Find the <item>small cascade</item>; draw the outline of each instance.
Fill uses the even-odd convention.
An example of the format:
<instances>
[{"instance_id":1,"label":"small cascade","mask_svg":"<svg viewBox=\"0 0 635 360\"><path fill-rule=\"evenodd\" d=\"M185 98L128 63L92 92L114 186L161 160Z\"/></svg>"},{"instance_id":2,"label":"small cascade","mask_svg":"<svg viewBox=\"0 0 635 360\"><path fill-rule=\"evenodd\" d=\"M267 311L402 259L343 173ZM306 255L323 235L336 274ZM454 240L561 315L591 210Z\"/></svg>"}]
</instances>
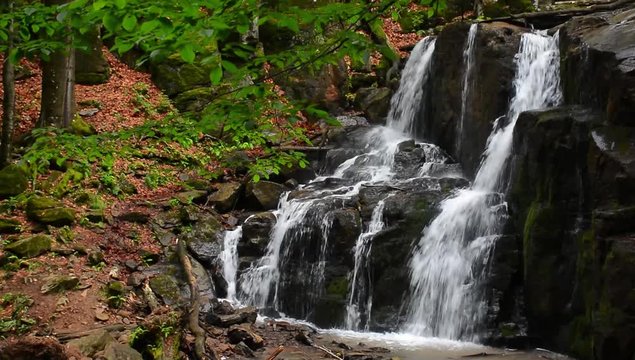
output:
<instances>
[{"instance_id":1,"label":"small cascade","mask_svg":"<svg viewBox=\"0 0 635 360\"><path fill-rule=\"evenodd\" d=\"M220 255L222 263L222 272L224 277L227 282L227 299L232 302L237 302L236 292L237 286L236 287L237 280L238 260L237 245L242 236L242 227L240 226L233 230L225 232L223 242L223 250Z\"/></svg>"},{"instance_id":2,"label":"small cascade","mask_svg":"<svg viewBox=\"0 0 635 360\"><path fill-rule=\"evenodd\" d=\"M472 24L469 29L468 36L464 48L463 55L464 75L462 83L461 110L460 118L458 124L456 139L457 153L460 153L460 149L463 137L463 129L466 117L468 102L473 86L472 76L475 59L475 51L476 49L475 42L478 26L478 24Z\"/></svg>"},{"instance_id":3,"label":"small cascade","mask_svg":"<svg viewBox=\"0 0 635 360\"><path fill-rule=\"evenodd\" d=\"M413 50L407 63L402 73L399 88L391 100L390 109L387 119L387 127L391 128L400 133L415 136L415 124L414 120L421 106L421 102L424 97L426 89L425 84L428 82L430 74L430 62L435 46L435 37L427 37L418 43Z\"/></svg>"},{"instance_id":4,"label":"small cascade","mask_svg":"<svg viewBox=\"0 0 635 360\"><path fill-rule=\"evenodd\" d=\"M372 291L369 267L369 259L372 243L372 238L384 228L383 215L385 200L380 200L374 209L371 218L367 231L360 234L356 242L354 256L354 267L348 293L348 302L346 310L346 321L345 328L352 330L360 330L363 324L363 329L369 331L369 322L372 305Z\"/></svg>"},{"instance_id":5,"label":"small cascade","mask_svg":"<svg viewBox=\"0 0 635 360\"><path fill-rule=\"evenodd\" d=\"M515 95L510 104L505 124L501 124L502 118L496 121L475 180L470 188L461 190L441 203L441 213L426 227L409 263L411 276L411 293L406 330L413 334L467 340L477 340L479 327L485 315L486 305L481 286L485 273L491 248L501 230L507 211L503 193L505 189L504 178L506 161L510 154L513 130L519 114L523 111L542 108L560 103L561 97L559 86L559 59L557 33L554 37L531 33L523 35L516 60L517 70L514 82Z\"/></svg>"}]
</instances>

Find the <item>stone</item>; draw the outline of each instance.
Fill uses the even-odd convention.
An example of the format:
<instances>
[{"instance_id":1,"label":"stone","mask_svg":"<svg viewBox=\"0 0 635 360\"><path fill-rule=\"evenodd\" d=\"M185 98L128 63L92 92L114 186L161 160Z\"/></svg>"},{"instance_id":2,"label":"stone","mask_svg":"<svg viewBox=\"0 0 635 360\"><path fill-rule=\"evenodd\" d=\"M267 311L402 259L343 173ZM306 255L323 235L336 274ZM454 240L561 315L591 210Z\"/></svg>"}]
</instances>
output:
<instances>
[{"instance_id":1,"label":"stone","mask_svg":"<svg viewBox=\"0 0 635 360\"><path fill-rule=\"evenodd\" d=\"M75 83L83 85L94 85L106 83L110 77L110 66L103 53L102 49L103 45L101 39L99 27L94 27L87 32L81 35L86 48L77 50L75 56L76 56L75 67Z\"/></svg>"},{"instance_id":2,"label":"stone","mask_svg":"<svg viewBox=\"0 0 635 360\"><path fill-rule=\"evenodd\" d=\"M256 350L264 346L264 339L259 335L253 331L249 325L234 325L229 328L227 335L230 343L237 344L243 341L251 350Z\"/></svg>"},{"instance_id":3,"label":"stone","mask_svg":"<svg viewBox=\"0 0 635 360\"><path fill-rule=\"evenodd\" d=\"M48 197L38 196L32 196L27 202L26 213L28 218L34 221L49 225L60 226L70 225L74 223L76 214L75 210L64 206L60 201Z\"/></svg>"},{"instance_id":4,"label":"stone","mask_svg":"<svg viewBox=\"0 0 635 360\"><path fill-rule=\"evenodd\" d=\"M384 124L390 107L390 101L392 96L392 92L389 88L383 87L371 87L367 88L359 88L355 94L355 103L364 113L366 117L371 124Z\"/></svg>"},{"instance_id":5,"label":"stone","mask_svg":"<svg viewBox=\"0 0 635 360\"><path fill-rule=\"evenodd\" d=\"M239 342L239 343L235 345L234 351L238 354L246 357L251 358L255 357L254 352L243 342Z\"/></svg>"},{"instance_id":6,"label":"stone","mask_svg":"<svg viewBox=\"0 0 635 360\"><path fill-rule=\"evenodd\" d=\"M3 168L0 172L0 199L15 196L20 194L24 192L28 187L28 180L23 170L18 166L18 165L12 164Z\"/></svg>"},{"instance_id":7,"label":"stone","mask_svg":"<svg viewBox=\"0 0 635 360\"><path fill-rule=\"evenodd\" d=\"M21 238L14 242L4 247L5 250L13 253L22 258L31 258L36 257L50 250L52 245L52 236L40 234L42 235L37 235Z\"/></svg>"},{"instance_id":8,"label":"stone","mask_svg":"<svg viewBox=\"0 0 635 360\"><path fill-rule=\"evenodd\" d=\"M21 223L17 220L14 219L0 218L0 234L13 234L21 232L22 228L21 227Z\"/></svg>"},{"instance_id":9,"label":"stone","mask_svg":"<svg viewBox=\"0 0 635 360\"><path fill-rule=\"evenodd\" d=\"M197 113L202 111L213 99L213 93L211 87L199 87L184 91L176 96L173 101L175 107L180 111L184 113Z\"/></svg>"},{"instance_id":10,"label":"stone","mask_svg":"<svg viewBox=\"0 0 635 360\"><path fill-rule=\"evenodd\" d=\"M79 284L79 278L73 275L54 275L49 277L45 280L45 284L41 286L41 291L43 294L54 293L75 289Z\"/></svg>"},{"instance_id":11,"label":"stone","mask_svg":"<svg viewBox=\"0 0 635 360\"><path fill-rule=\"evenodd\" d=\"M93 357L96 353L104 350L108 344L112 343L117 341L105 330L100 330L92 334L76 339L74 339L68 342L68 346L76 349L83 355L89 357Z\"/></svg>"},{"instance_id":12,"label":"stone","mask_svg":"<svg viewBox=\"0 0 635 360\"><path fill-rule=\"evenodd\" d=\"M136 261L129 259L124 262L125 267L132 271L136 271L139 265Z\"/></svg>"},{"instance_id":13,"label":"stone","mask_svg":"<svg viewBox=\"0 0 635 360\"><path fill-rule=\"evenodd\" d=\"M267 210L276 209L278 205L279 199L282 194L288 190L284 185L270 181L260 181L258 182L251 182L247 185L246 192L246 196L261 209Z\"/></svg>"},{"instance_id":14,"label":"stone","mask_svg":"<svg viewBox=\"0 0 635 360\"><path fill-rule=\"evenodd\" d=\"M238 245L238 252L239 256L263 256L269 241L269 235L276 222L276 218L274 214L270 212L261 212L248 217L243 224L242 229L242 236Z\"/></svg>"},{"instance_id":15,"label":"stone","mask_svg":"<svg viewBox=\"0 0 635 360\"><path fill-rule=\"evenodd\" d=\"M149 222L150 218L150 214L147 213L142 211L126 211L116 215L116 218L123 221L141 224L145 224Z\"/></svg>"},{"instance_id":16,"label":"stone","mask_svg":"<svg viewBox=\"0 0 635 360\"><path fill-rule=\"evenodd\" d=\"M95 310L95 319L96 319L100 321L107 321L111 318L110 317L104 310L105 309L99 309Z\"/></svg>"},{"instance_id":17,"label":"stone","mask_svg":"<svg viewBox=\"0 0 635 360\"><path fill-rule=\"evenodd\" d=\"M105 360L144 360L141 354L127 345L121 344L117 342L110 342L105 348L103 356Z\"/></svg>"},{"instance_id":18,"label":"stone","mask_svg":"<svg viewBox=\"0 0 635 360\"><path fill-rule=\"evenodd\" d=\"M209 324L222 327L229 327L233 325L245 323L253 324L256 320L258 312L256 308L251 306L247 306L236 310L231 313L227 314L217 314L218 311L210 312L204 321Z\"/></svg>"},{"instance_id":19,"label":"stone","mask_svg":"<svg viewBox=\"0 0 635 360\"><path fill-rule=\"evenodd\" d=\"M174 195L174 198L178 200L181 204L190 204L194 203L201 204L205 202L207 195L207 191L201 190L190 190L192 191L181 192Z\"/></svg>"},{"instance_id":20,"label":"stone","mask_svg":"<svg viewBox=\"0 0 635 360\"><path fill-rule=\"evenodd\" d=\"M180 291L179 287L179 283L177 279L173 276L166 274L160 274L150 278L149 285L153 292L168 306L180 304L183 302Z\"/></svg>"},{"instance_id":21,"label":"stone","mask_svg":"<svg viewBox=\"0 0 635 360\"><path fill-rule=\"evenodd\" d=\"M218 257L222 251L222 226L216 217L212 215L205 215L205 217L193 225L191 231L183 235L182 239L187 242L188 249L195 258L206 266L212 265Z\"/></svg>"},{"instance_id":22,"label":"stone","mask_svg":"<svg viewBox=\"0 0 635 360\"><path fill-rule=\"evenodd\" d=\"M71 122L71 130L74 134L82 136L86 136L95 135L97 132L94 126L86 121L80 116L75 116Z\"/></svg>"},{"instance_id":23,"label":"stone","mask_svg":"<svg viewBox=\"0 0 635 360\"><path fill-rule=\"evenodd\" d=\"M103 262L104 262L104 254L103 252L99 250L89 252L87 260L89 265L94 266L98 265Z\"/></svg>"},{"instance_id":24,"label":"stone","mask_svg":"<svg viewBox=\"0 0 635 360\"><path fill-rule=\"evenodd\" d=\"M216 192L212 193L208 198L208 204L213 206L219 211L224 212L232 210L235 207L242 190L242 184L235 182L229 182L227 183L221 183L216 186Z\"/></svg>"},{"instance_id":25,"label":"stone","mask_svg":"<svg viewBox=\"0 0 635 360\"><path fill-rule=\"evenodd\" d=\"M196 63L190 64L182 60L179 54L175 54L167 58L150 65L150 72L154 83L167 94L170 98L174 98L178 95L187 91L202 87L206 87L210 85L209 75L211 68L208 64L207 66Z\"/></svg>"},{"instance_id":26,"label":"stone","mask_svg":"<svg viewBox=\"0 0 635 360\"><path fill-rule=\"evenodd\" d=\"M92 210L88 210L85 214L85 216L90 222L95 223L102 223L106 221L106 217L105 213L103 209L94 209Z\"/></svg>"}]
</instances>

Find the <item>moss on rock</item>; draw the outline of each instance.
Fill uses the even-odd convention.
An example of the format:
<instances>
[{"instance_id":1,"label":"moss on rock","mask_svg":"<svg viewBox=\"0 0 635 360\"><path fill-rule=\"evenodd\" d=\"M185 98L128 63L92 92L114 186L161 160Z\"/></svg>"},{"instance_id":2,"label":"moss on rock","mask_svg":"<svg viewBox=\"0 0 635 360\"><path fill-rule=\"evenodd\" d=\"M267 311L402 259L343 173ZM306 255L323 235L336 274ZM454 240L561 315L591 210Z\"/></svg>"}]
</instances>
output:
<instances>
[{"instance_id":1,"label":"moss on rock","mask_svg":"<svg viewBox=\"0 0 635 360\"><path fill-rule=\"evenodd\" d=\"M18 195L22 193L27 189L28 185L28 180L23 170L17 165L12 164L0 170L0 198L5 198L14 196Z\"/></svg>"},{"instance_id":2,"label":"moss on rock","mask_svg":"<svg viewBox=\"0 0 635 360\"><path fill-rule=\"evenodd\" d=\"M39 196L32 196L27 202L27 207L26 212L28 218L34 221L49 225L60 226L70 225L74 223L76 214L75 210L64 206L62 203L52 198Z\"/></svg>"},{"instance_id":3,"label":"moss on rock","mask_svg":"<svg viewBox=\"0 0 635 360\"><path fill-rule=\"evenodd\" d=\"M38 235L27 237L22 238L6 246L5 245L5 250L9 251L23 258L31 258L36 257L50 250L51 248L52 240L50 236L41 234L43 235Z\"/></svg>"}]
</instances>

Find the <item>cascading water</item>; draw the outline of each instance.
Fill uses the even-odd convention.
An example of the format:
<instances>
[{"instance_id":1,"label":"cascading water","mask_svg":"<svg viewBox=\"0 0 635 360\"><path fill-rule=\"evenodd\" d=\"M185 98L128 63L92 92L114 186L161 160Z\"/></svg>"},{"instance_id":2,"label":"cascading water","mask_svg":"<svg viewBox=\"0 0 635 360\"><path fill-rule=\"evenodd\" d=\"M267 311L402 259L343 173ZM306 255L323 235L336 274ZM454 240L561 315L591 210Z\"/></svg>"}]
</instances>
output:
<instances>
[{"instance_id":1,"label":"cascading water","mask_svg":"<svg viewBox=\"0 0 635 360\"><path fill-rule=\"evenodd\" d=\"M372 293L369 264L369 256L372 244L372 238L384 228L383 215L385 200L380 200L374 209L371 218L367 231L360 234L356 242L354 256L354 267L348 293L347 315L345 327L348 329L359 330L363 323L363 329L368 331L370 315L372 307Z\"/></svg>"},{"instance_id":2,"label":"cascading water","mask_svg":"<svg viewBox=\"0 0 635 360\"><path fill-rule=\"evenodd\" d=\"M386 183L402 175L394 173L395 155L399 149L399 144L409 139L414 130L413 124L422 99L430 67L430 61L435 42L433 36L420 41L413 51L405 67L399 89L391 101L391 110L387 119L388 127L376 127L367 132L364 138L366 147L363 153L341 163L330 177L319 177L300 189L301 196L290 197L290 193L283 194L275 213L277 221L270 234L270 239L263 257L253 263L240 277L239 299L243 302L262 308L269 308L306 319L312 312L324 281L326 257L329 247L329 233L332 220L332 212L336 209L356 207L356 198L363 186ZM383 201L374 208L368 231L361 235L355 248L355 267L351 275L352 279L348 301L347 327L356 328L361 322L353 318L364 317L363 323L367 328L370 303L367 257L373 235L381 229L381 218L383 206ZM439 159L447 160L435 146L424 148L423 153L430 162ZM327 189L322 189L323 183L332 179L340 179ZM296 296L280 296L282 292Z\"/></svg>"},{"instance_id":3,"label":"cascading water","mask_svg":"<svg viewBox=\"0 0 635 360\"><path fill-rule=\"evenodd\" d=\"M528 33L522 36L520 48L516 58L517 70L514 82L515 96L510 103L506 125L499 124L503 119L497 120L490 136L475 180L470 188L462 190L442 202L440 214L426 227L410 261L411 283L411 294L406 331L419 335L432 336L456 339L473 340L478 338L478 327L482 322L486 308L485 300L480 290L490 250L501 230L506 214L506 206L503 193L505 189L504 181L505 165L511 149L513 129L519 114L524 111L546 107L560 103L558 36L550 37L543 34Z\"/></svg>"},{"instance_id":4,"label":"cascading water","mask_svg":"<svg viewBox=\"0 0 635 360\"><path fill-rule=\"evenodd\" d=\"M412 136L415 136L415 124L414 119L421 106L421 102L424 96L426 88L425 85L429 79L430 71L430 61L434 52L436 39L433 37L427 37L419 42L414 48L404 69L401 78L399 88L391 100L390 109L387 119L387 127L391 128L400 133Z\"/></svg>"},{"instance_id":5,"label":"cascading water","mask_svg":"<svg viewBox=\"0 0 635 360\"><path fill-rule=\"evenodd\" d=\"M225 232L223 243L223 250L220 255L222 263L222 270L224 278L227 282L227 294L226 298L232 302L237 302L236 293L236 287L238 264L238 260L237 245L242 236L242 227L240 226L233 230Z\"/></svg>"},{"instance_id":6,"label":"cascading water","mask_svg":"<svg viewBox=\"0 0 635 360\"><path fill-rule=\"evenodd\" d=\"M478 24L472 24L469 29L468 35L463 53L464 75L462 83L461 110L456 139L457 152L460 153L460 149L463 137L463 129L466 117L468 101L473 85L472 76L475 58L475 51L476 49L475 42L478 26Z\"/></svg>"}]
</instances>

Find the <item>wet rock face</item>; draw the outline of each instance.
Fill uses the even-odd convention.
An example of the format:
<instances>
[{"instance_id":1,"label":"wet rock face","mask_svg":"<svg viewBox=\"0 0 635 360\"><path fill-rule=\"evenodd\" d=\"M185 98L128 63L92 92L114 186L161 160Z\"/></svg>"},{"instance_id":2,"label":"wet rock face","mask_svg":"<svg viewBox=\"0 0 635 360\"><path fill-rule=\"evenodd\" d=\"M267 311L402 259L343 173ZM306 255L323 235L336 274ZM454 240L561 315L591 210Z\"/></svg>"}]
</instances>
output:
<instances>
[{"instance_id":1,"label":"wet rock face","mask_svg":"<svg viewBox=\"0 0 635 360\"><path fill-rule=\"evenodd\" d=\"M635 10L631 9L612 16L603 14L574 18L563 25L560 31L560 43L562 58L562 83L566 103L589 105L604 111L608 122L616 125L635 126L635 46L635 33L632 29L635 25Z\"/></svg>"},{"instance_id":2,"label":"wet rock face","mask_svg":"<svg viewBox=\"0 0 635 360\"><path fill-rule=\"evenodd\" d=\"M238 245L238 252L239 256L263 256L269 241L270 233L276 222L276 218L274 214L270 212L261 212L253 215L246 219L242 227L242 238Z\"/></svg>"},{"instance_id":3,"label":"wet rock face","mask_svg":"<svg viewBox=\"0 0 635 360\"><path fill-rule=\"evenodd\" d=\"M540 111L522 113L515 128L512 161L512 183L509 196L510 211L515 232L522 235L522 258L524 297L530 336L541 338L544 343L558 350L572 353L581 359L630 359L635 353L635 338L626 319L635 315L633 304L623 300L632 297L634 264L632 243L635 226L632 221L622 221L632 213L635 200L625 189L632 188L635 178L632 166L635 153L635 132L632 128L601 121L606 117L599 111L570 106Z\"/></svg>"},{"instance_id":4,"label":"wet rock face","mask_svg":"<svg viewBox=\"0 0 635 360\"><path fill-rule=\"evenodd\" d=\"M463 51L467 37L469 25L465 23L457 23L446 26L437 39L433 56L431 87L435 90L431 91L417 122L417 135L443 148L463 166L466 176L473 177L480 162L480 157L484 149L494 121L506 113L509 100L513 95L513 81L515 70L514 56L517 52L521 35L525 30L512 25L497 22L489 24L479 24L475 41L475 58L472 76L472 87L469 94L462 133L458 132L461 111L464 70Z\"/></svg>"}]
</instances>

